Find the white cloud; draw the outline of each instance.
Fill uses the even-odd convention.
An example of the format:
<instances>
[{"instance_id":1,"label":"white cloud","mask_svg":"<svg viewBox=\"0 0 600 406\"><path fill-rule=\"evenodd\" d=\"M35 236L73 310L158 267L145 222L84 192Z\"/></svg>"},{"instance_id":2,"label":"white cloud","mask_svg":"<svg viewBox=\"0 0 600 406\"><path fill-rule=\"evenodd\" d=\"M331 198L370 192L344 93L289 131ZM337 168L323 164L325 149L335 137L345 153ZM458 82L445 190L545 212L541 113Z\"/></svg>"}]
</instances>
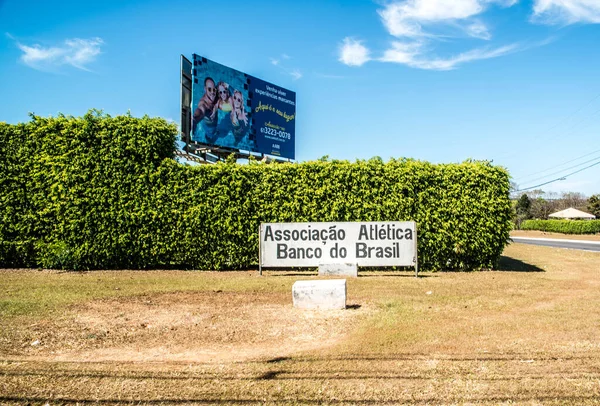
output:
<instances>
[{"instance_id":1,"label":"white cloud","mask_svg":"<svg viewBox=\"0 0 600 406\"><path fill-rule=\"evenodd\" d=\"M534 0L533 13L533 20L549 24L571 24L580 22L583 23L600 23L600 0Z\"/></svg>"},{"instance_id":2,"label":"white cloud","mask_svg":"<svg viewBox=\"0 0 600 406\"><path fill-rule=\"evenodd\" d=\"M101 52L101 47L104 43L101 38L83 39L74 38L76 39L68 39L60 46L47 47L37 44L30 46L17 42L17 46L23 53L20 58L21 61L32 68L43 70L50 69L66 65L70 65L79 69L88 70L87 65L94 61Z\"/></svg>"},{"instance_id":3,"label":"white cloud","mask_svg":"<svg viewBox=\"0 0 600 406\"><path fill-rule=\"evenodd\" d=\"M418 42L406 43L395 41L390 49L386 50L383 57L378 60L384 62L390 62L402 64L412 67L429 70L452 70L458 65L473 61L494 58L514 52L520 49L518 45L514 44L491 49L489 48L480 48L461 53L455 56L447 58L428 57L424 42Z\"/></svg>"},{"instance_id":4,"label":"white cloud","mask_svg":"<svg viewBox=\"0 0 600 406\"><path fill-rule=\"evenodd\" d=\"M41 62L56 63L64 56L66 50L59 48L53 47L47 48L43 48L39 45L35 45L31 47L22 44L18 44L19 49L25 53L21 56L21 60L27 65L34 66Z\"/></svg>"},{"instance_id":5,"label":"white cloud","mask_svg":"<svg viewBox=\"0 0 600 406\"><path fill-rule=\"evenodd\" d=\"M476 21L471 24L465 27L466 33L471 37L486 40L491 40L491 34L486 25L480 21Z\"/></svg>"},{"instance_id":6,"label":"white cloud","mask_svg":"<svg viewBox=\"0 0 600 406\"><path fill-rule=\"evenodd\" d=\"M85 65L95 60L97 56L101 53L100 48L103 42L99 37L91 40L76 39L64 41L69 48L69 51L65 57L65 62L80 69L86 69Z\"/></svg>"},{"instance_id":7,"label":"white cloud","mask_svg":"<svg viewBox=\"0 0 600 406\"><path fill-rule=\"evenodd\" d=\"M292 78L295 80L297 80L303 77L303 75L300 70L296 69L294 69L288 73L292 76Z\"/></svg>"},{"instance_id":8,"label":"white cloud","mask_svg":"<svg viewBox=\"0 0 600 406\"><path fill-rule=\"evenodd\" d=\"M488 25L484 18L484 14L493 7L513 7L519 0L389 0L378 11L383 26L391 36L396 37L390 47L377 56L372 56L371 52L361 41L346 37L339 49L339 61L349 66L360 66L370 60L403 64L414 68L433 70L450 70L469 62L498 57L551 43L554 38L534 43L497 44L493 46L480 47L471 45L474 40L492 41L492 25ZM533 19L546 23L572 23L577 22L600 23L600 0L533 0ZM444 49L463 49L449 55L435 54L442 46L452 41L451 46Z\"/></svg>"},{"instance_id":9,"label":"white cloud","mask_svg":"<svg viewBox=\"0 0 600 406\"><path fill-rule=\"evenodd\" d=\"M472 48L461 53L446 57L435 56L433 52L440 41L448 41L451 37L455 42L462 38L490 41L492 37L490 29L480 15L493 6L510 7L519 0L393 0L378 11L384 27L389 34L399 39L393 42L390 48L384 51L381 57L371 57L370 52L361 42L350 38L345 38L340 50L340 61L351 66L360 66L370 60L398 63L419 69L438 70L451 70L461 64L477 60L493 58L513 52L520 48L516 44L495 47Z\"/></svg>"},{"instance_id":10,"label":"white cloud","mask_svg":"<svg viewBox=\"0 0 600 406\"><path fill-rule=\"evenodd\" d=\"M362 41L357 40L347 37L343 40L343 44L340 46L339 53L339 61L347 65L352 66L360 66L367 62L371 59L369 49L362 45Z\"/></svg>"},{"instance_id":11,"label":"white cloud","mask_svg":"<svg viewBox=\"0 0 600 406\"><path fill-rule=\"evenodd\" d=\"M485 3L492 3L497 4L502 7L507 7L507 8L511 7L519 2L519 0L487 0L489 1L485 1Z\"/></svg>"},{"instance_id":12,"label":"white cloud","mask_svg":"<svg viewBox=\"0 0 600 406\"><path fill-rule=\"evenodd\" d=\"M290 68L286 62L291 59L292 59L288 54L282 53L279 58L270 58L271 65L277 66L280 70L286 74L291 76L293 80L298 80L303 77L302 73L299 69L295 68Z\"/></svg>"},{"instance_id":13,"label":"white cloud","mask_svg":"<svg viewBox=\"0 0 600 406\"><path fill-rule=\"evenodd\" d=\"M392 35L398 37L426 37L437 36L435 29L441 25L448 26L465 25L461 28L469 35L479 38L489 39L490 33L481 21L473 21L474 17L482 13L493 3L506 7L512 6L517 0L405 0L391 3L378 12L387 31Z\"/></svg>"},{"instance_id":14,"label":"white cloud","mask_svg":"<svg viewBox=\"0 0 600 406\"><path fill-rule=\"evenodd\" d=\"M416 62L421 54L423 53L423 49L424 43L422 42L403 43L403 42L396 41L392 43L392 47L384 52L384 56L379 60L383 62L391 62L403 64L410 66L417 67L418 63Z\"/></svg>"},{"instance_id":15,"label":"white cloud","mask_svg":"<svg viewBox=\"0 0 600 406\"><path fill-rule=\"evenodd\" d=\"M281 61L286 61L292 59L288 54L283 53L278 57L280 58L270 58L271 63L276 66L280 65L283 62Z\"/></svg>"}]
</instances>

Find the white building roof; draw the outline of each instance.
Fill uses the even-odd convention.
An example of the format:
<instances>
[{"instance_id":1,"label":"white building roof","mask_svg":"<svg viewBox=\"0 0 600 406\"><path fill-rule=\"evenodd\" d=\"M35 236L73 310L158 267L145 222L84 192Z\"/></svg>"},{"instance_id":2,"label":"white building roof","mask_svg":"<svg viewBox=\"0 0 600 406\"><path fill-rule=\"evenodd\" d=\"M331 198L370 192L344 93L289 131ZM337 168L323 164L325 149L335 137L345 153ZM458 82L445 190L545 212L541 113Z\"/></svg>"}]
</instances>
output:
<instances>
[{"instance_id":1,"label":"white building roof","mask_svg":"<svg viewBox=\"0 0 600 406\"><path fill-rule=\"evenodd\" d=\"M581 211L574 208L570 208L554 213L550 214L549 217L561 218L572 219L576 218L591 219L595 219L596 217L592 214Z\"/></svg>"}]
</instances>

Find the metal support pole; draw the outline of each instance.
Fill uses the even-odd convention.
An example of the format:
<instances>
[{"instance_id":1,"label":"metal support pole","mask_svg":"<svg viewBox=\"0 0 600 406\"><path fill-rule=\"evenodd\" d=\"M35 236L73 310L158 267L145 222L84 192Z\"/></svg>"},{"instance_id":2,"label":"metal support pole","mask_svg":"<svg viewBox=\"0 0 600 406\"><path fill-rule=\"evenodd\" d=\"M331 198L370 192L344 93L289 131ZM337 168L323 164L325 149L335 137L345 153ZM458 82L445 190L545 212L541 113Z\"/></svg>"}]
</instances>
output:
<instances>
[{"instance_id":1,"label":"metal support pole","mask_svg":"<svg viewBox=\"0 0 600 406\"><path fill-rule=\"evenodd\" d=\"M416 221L415 224L415 231L414 240L415 248L414 246L415 252L415 256L414 260L415 266L415 277L418 278L418 246L417 241L418 239L417 234L417 230Z\"/></svg>"},{"instance_id":2,"label":"metal support pole","mask_svg":"<svg viewBox=\"0 0 600 406\"><path fill-rule=\"evenodd\" d=\"M258 255L259 261L259 276L262 276L262 268L261 249L261 233L262 225L263 224L259 225L259 230L258 235L259 239L259 243L258 247L259 251Z\"/></svg>"}]
</instances>

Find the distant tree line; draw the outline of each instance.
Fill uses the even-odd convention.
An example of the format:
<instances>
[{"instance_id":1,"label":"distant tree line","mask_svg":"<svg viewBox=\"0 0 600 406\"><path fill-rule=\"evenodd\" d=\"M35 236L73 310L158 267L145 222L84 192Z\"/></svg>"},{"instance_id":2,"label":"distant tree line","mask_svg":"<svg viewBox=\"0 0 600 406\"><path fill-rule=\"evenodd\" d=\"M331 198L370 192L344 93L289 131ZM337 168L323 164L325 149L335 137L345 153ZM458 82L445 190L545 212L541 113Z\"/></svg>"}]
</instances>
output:
<instances>
[{"instance_id":1,"label":"distant tree line","mask_svg":"<svg viewBox=\"0 0 600 406\"><path fill-rule=\"evenodd\" d=\"M600 219L600 194L593 195L588 198L582 194L577 192L564 192L560 194L553 192L545 192L539 189L526 192L522 194L513 200L514 214L514 220L517 228L520 228L521 223L526 220L533 219L539 219L543 220L548 219L550 214L566 209L570 207L590 213Z\"/></svg>"}]
</instances>

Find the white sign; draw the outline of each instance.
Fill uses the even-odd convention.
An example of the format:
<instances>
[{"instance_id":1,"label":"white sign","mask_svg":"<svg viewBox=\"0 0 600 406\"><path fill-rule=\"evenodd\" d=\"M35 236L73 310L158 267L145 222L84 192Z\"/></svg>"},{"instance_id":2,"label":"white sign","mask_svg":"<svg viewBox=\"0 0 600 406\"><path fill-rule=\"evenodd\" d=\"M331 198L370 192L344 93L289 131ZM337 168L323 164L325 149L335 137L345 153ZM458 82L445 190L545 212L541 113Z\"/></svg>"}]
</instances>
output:
<instances>
[{"instance_id":1,"label":"white sign","mask_svg":"<svg viewBox=\"0 0 600 406\"><path fill-rule=\"evenodd\" d=\"M266 267L311 267L325 264L350 263L360 266L417 266L417 245L416 222L409 222L348 222L298 223L263 223L260 228L260 265Z\"/></svg>"}]
</instances>

